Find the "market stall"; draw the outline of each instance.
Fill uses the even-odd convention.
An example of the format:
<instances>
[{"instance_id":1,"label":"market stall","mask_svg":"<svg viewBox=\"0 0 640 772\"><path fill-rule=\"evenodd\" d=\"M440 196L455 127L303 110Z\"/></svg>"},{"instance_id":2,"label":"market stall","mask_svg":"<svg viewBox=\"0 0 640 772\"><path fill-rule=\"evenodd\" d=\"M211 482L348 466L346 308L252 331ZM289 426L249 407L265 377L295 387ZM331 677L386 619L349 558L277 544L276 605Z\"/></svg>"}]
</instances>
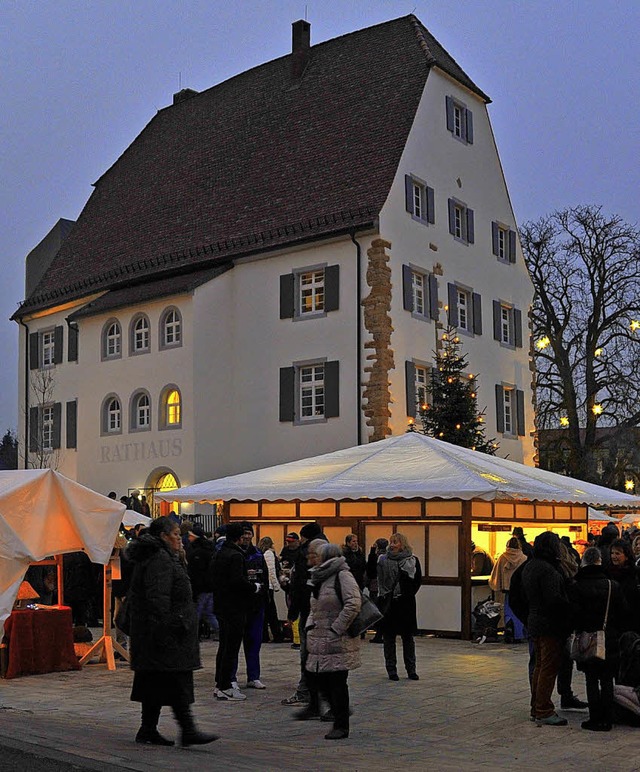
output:
<instances>
[{"instance_id":1,"label":"market stall","mask_svg":"<svg viewBox=\"0 0 640 772\"><path fill-rule=\"evenodd\" d=\"M84 550L92 562L106 564L110 557L125 507L120 503L94 492L50 469L0 471L0 640L4 629L5 622L12 612L21 583L30 564L56 555Z\"/></svg>"},{"instance_id":2,"label":"market stall","mask_svg":"<svg viewBox=\"0 0 640 772\"><path fill-rule=\"evenodd\" d=\"M173 501L201 503L223 501L226 520L250 519L256 527L256 540L268 534L279 547L287 531L298 531L305 522L318 521L331 541L341 543L349 532L357 533L367 550L376 539L400 530L407 535L423 566L424 580L417 598L419 626L424 629L469 638L471 630L472 585L470 568L472 536L505 533L520 524L532 534L537 530L586 530L588 505L638 507L639 498L496 457L468 450L414 432L290 463L185 487L166 495Z\"/></svg>"}]
</instances>

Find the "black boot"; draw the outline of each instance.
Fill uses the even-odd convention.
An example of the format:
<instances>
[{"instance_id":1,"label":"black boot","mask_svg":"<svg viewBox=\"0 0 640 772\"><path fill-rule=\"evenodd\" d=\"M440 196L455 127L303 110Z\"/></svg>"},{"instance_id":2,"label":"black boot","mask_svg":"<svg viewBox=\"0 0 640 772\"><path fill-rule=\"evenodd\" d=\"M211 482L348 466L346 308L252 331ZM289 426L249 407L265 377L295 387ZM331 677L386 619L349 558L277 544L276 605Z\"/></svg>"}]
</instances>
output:
<instances>
[{"instance_id":1,"label":"black boot","mask_svg":"<svg viewBox=\"0 0 640 772\"><path fill-rule=\"evenodd\" d=\"M161 710L161 706L151 703L142 703L142 710L141 725L135 738L136 743L164 746L173 746L174 742L163 737L157 730L157 725Z\"/></svg>"},{"instance_id":2,"label":"black boot","mask_svg":"<svg viewBox=\"0 0 640 772\"><path fill-rule=\"evenodd\" d=\"M218 739L218 734L200 732L195 725L191 710L189 705L172 706L175 717L181 728L181 746L186 747L193 745L202 745L210 743Z\"/></svg>"}]
</instances>

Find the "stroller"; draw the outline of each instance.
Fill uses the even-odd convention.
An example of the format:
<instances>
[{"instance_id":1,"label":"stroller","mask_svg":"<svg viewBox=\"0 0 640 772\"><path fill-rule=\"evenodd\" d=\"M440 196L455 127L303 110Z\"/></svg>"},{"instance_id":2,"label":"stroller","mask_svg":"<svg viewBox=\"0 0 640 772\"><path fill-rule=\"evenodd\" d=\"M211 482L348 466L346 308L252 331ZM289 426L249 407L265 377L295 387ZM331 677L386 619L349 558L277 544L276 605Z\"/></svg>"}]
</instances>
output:
<instances>
[{"instance_id":1,"label":"stroller","mask_svg":"<svg viewBox=\"0 0 640 772\"><path fill-rule=\"evenodd\" d=\"M478 602L472 612L473 622L473 626L472 630L473 638L478 644L482 644L486 642L498 642L498 626L502 609L501 605L490 597L485 600Z\"/></svg>"}]
</instances>

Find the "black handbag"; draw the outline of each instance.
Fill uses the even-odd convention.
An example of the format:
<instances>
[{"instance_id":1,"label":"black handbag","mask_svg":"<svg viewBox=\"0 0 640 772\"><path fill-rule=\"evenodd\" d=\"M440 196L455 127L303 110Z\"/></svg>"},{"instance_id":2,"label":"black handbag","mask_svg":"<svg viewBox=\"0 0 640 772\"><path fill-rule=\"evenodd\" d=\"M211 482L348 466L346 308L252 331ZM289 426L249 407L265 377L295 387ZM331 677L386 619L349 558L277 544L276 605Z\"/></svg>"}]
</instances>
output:
<instances>
[{"instance_id":1,"label":"black handbag","mask_svg":"<svg viewBox=\"0 0 640 772\"><path fill-rule=\"evenodd\" d=\"M355 618L348 627L347 634L350 637L355 638L359 636L378 622L383 616L376 605L369 597L364 595L360 589L361 605L360 610ZM342 595L341 587L338 572L335 579L335 591L341 604L344 605Z\"/></svg>"}]
</instances>

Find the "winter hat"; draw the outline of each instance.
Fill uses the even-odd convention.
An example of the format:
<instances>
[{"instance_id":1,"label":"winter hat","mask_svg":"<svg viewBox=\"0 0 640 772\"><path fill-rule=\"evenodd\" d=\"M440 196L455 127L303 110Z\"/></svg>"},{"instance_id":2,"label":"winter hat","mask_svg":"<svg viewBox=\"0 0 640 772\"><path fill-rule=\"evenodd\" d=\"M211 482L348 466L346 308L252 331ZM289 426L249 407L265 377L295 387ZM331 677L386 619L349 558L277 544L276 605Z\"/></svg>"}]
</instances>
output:
<instances>
[{"instance_id":1,"label":"winter hat","mask_svg":"<svg viewBox=\"0 0 640 772\"><path fill-rule=\"evenodd\" d=\"M286 539L287 542L299 541L299 536L296 532L292 532L287 534Z\"/></svg>"},{"instance_id":2,"label":"winter hat","mask_svg":"<svg viewBox=\"0 0 640 772\"><path fill-rule=\"evenodd\" d=\"M322 529L318 523L312 522L314 523L309 523L303 526L300 531L300 535L310 541L316 538L322 534Z\"/></svg>"},{"instance_id":3,"label":"winter hat","mask_svg":"<svg viewBox=\"0 0 640 772\"><path fill-rule=\"evenodd\" d=\"M197 523L193 525L192 530L193 534L198 537L204 537L205 533L203 525L199 523Z\"/></svg>"}]
</instances>

